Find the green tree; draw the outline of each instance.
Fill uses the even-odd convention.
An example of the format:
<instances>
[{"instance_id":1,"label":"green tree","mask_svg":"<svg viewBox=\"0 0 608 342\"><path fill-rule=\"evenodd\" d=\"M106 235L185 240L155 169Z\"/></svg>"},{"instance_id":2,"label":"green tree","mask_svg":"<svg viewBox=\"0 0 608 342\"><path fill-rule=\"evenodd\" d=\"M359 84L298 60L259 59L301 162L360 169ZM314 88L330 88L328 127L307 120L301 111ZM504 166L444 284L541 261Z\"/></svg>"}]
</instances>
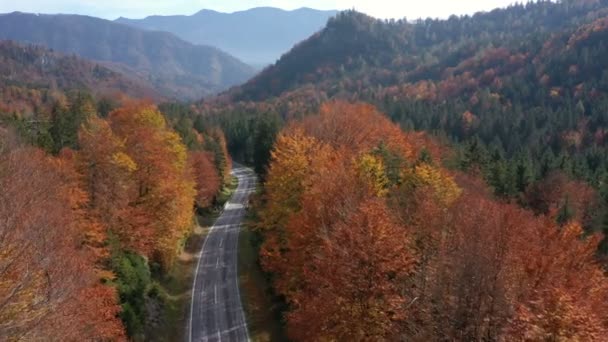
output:
<instances>
[{"instance_id":1,"label":"green tree","mask_svg":"<svg viewBox=\"0 0 608 342\"><path fill-rule=\"evenodd\" d=\"M280 121L277 115L269 114L264 116L258 121L253 142L253 150L254 166L256 173L264 177L267 171L267 167L270 161L272 149L280 128Z\"/></svg>"},{"instance_id":2,"label":"green tree","mask_svg":"<svg viewBox=\"0 0 608 342\"><path fill-rule=\"evenodd\" d=\"M78 131L81 125L86 122L88 118L97 115L95 102L91 95L87 93L78 91L70 94L68 98L68 105L57 102L53 108L51 116L51 122L49 131L54 144L53 152L58 153L62 148L67 147L75 149L78 147Z\"/></svg>"}]
</instances>

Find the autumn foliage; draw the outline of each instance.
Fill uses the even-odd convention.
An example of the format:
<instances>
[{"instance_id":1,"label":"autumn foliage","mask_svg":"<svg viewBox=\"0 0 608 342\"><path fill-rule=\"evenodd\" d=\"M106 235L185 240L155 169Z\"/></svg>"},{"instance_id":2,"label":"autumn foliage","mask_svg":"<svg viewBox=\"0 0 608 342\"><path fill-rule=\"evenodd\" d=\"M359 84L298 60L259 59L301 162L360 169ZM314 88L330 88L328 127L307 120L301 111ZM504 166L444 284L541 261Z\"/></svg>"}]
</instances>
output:
<instances>
[{"instance_id":1,"label":"autumn foliage","mask_svg":"<svg viewBox=\"0 0 608 342\"><path fill-rule=\"evenodd\" d=\"M117 317L119 310L115 291L100 284L96 270L98 257L90 238L100 233L98 224L86 216L87 194L78 182L78 175L69 161L46 156L42 151L31 148L18 148L0 156L0 236L0 340L46 340L59 337L59 331L63 340L88 340L93 339L124 340L124 331Z\"/></svg>"},{"instance_id":2,"label":"autumn foliage","mask_svg":"<svg viewBox=\"0 0 608 342\"><path fill-rule=\"evenodd\" d=\"M136 104L110 113L110 125L115 133L125 144L124 153L134 162L134 169L129 180L135 191L130 201L130 221L117 230L123 241L134 250L155 260L165 267L171 265L176 254L179 240L185 237L192 224L193 199L195 195L193 175L188 163L188 153L179 136L168 127L163 116L154 106Z\"/></svg>"},{"instance_id":3,"label":"autumn foliage","mask_svg":"<svg viewBox=\"0 0 608 342\"><path fill-rule=\"evenodd\" d=\"M126 252L142 255L149 264L156 263L163 269L170 267L192 226L195 203L202 208L212 206L221 185L220 171L225 172L231 167L222 132L216 131L218 154L223 157L222 170L217 167L215 153L204 151L188 151L180 136L169 127L163 115L151 104L134 102L111 112L107 119L98 118L93 107L78 130L73 132L75 150L64 148L54 157L39 149L21 146L17 137L8 130L0 129L0 261L0 340L126 341L125 328L120 320L124 313L124 294L113 286L119 281L136 287L133 279L117 279L119 273L113 274L114 254Z\"/></svg>"},{"instance_id":4,"label":"autumn foliage","mask_svg":"<svg viewBox=\"0 0 608 342\"><path fill-rule=\"evenodd\" d=\"M289 309L285 315L289 337L299 341L352 340L478 341L483 340L514 341L563 340L600 341L607 335L608 323L608 282L601 267L594 259L600 237L585 237L577 215L560 227L553 216L538 216L515 205L495 201L481 183L467 175L453 174L423 152L426 148L411 134L405 134L369 105L335 102L324 105L319 114L291 124L280 134L276 142L259 211L261 217L258 228L265 240L261 248L261 261L265 270L272 273L275 291L286 299Z\"/></svg>"},{"instance_id":5,"label":"autumn foliage","mask_svg":"<svg viewBox=\"0 0 608 342\"><path fill-rule=\"evenodd\" d=\"M322 238L316 254L305 267L305 275L310 286L306 291L294 296L294 310L287 316L292 327L291 336L297 340L323 340L329 337L336 340L381 340L398 336L398 326L407 318L401 308L412 299L402 293L400 283L409 277L414 268L416 259L412 254L411 243L404 228L392 219L385 204L378 198L363 203L346 219L332 227L328 235Z\"/></svg>"},{"instance_id":6,"label":"autumn foliage","mask_svg":"<svg viewBox=\"0 0 608 342\"><path fill-rule=\"evenodd\" d=\"M219 176L218 171L214 164L216 160L211 152L192 152L190 155L190 163L195 176L196 190L196 202L199 207L203 208L211 206L215 197L219 191L221 186L221 180Z\"/></svg>"}]
</instances>

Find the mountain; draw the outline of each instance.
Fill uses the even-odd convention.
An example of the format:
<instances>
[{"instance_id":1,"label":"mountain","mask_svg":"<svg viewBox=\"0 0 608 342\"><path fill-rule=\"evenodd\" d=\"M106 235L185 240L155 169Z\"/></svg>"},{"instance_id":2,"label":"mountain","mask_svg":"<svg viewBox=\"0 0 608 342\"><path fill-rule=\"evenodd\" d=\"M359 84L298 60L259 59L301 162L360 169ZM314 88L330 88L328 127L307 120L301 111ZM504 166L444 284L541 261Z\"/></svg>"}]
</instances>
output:
<instances>
[{"instance_id":1,"label":"mountain","mask_svg":"<svg viewBox=\"0 0 608 342\"><path fill-rule=\"evenodd\" d=\"M509 341L559 339L567 329L568 339L599 341L608 336L608 323L594 324L606 316L606 301L591 291L567 294L583 274L569 266L583 258L566 254L587 250L586 259L600 266L596 271L603 275L608 260L608 0L545 0L463 17L453 16L446 20L383 21L349 10L330 20L326 28L300 44L251 81L199 106L201 117L218 122L226 133L231 153L266 171L263 194L259 199L260 263L270 275L274 292L286 303L276 316L283 317L289 341L342 340ZM396 276L407 265L391 266L370 260L407 260L411 254L412 274ZM556 276L544 284L521 281L522 273L548 279L553 271ZM389 243L400 236L407 236L403 253ZM557 307L575 307L576 320L558 312ZM362 302L374 308L357 317L352 316ZM374 227L395 225L396 231L373 234ZM370 277L394 282L370 287ZM370 189L372 201L363 200L364 189ZM277 134L276 126L285 120L287 128ZM378 211L367 207L379 200ZM381 235L388 237L384 243L375 238ZM392 125L380 112L400 126ZM297 192L284 191L289 185ZM366 250L365 241L373 241Z\"/></svg>"},{"instance_id":2,"label":"mountain","mask_svg":"<svg viewBox=\"0 0 608 342\"><path fill-rule=\"evenodd\" d=\"M253 74L253 69L235 58L213 47L193 45L180 39L169 33L146 31L105 20L86 16L70 15L36 15L35 14L15 13L0 15L0 39L7 39L25 43L42 45L61 52L78 55L101 63L110 69L151 84L156 90L166 96L181 99L194 99L217 92L245 81Z\"/></svg>"},{"instance_id":3,"label":"mountain","mask_svg":"<svg viewBox=\"0 0 608 342\"><path fill-rule=\"evenodd\" d=\"M550 206L535 198L533 187L537 182L549 179L547 184L536 185L557 188L548 177L558 173L555 179L570 178L587 182L597 189L603 189L606 202L606 216L599 219L593 215L585 216L585 227L592 231L608 230L608 207L608 193L605 186L608 178L608 0L542 1L461 17L454 16L446 20L422 20L415 22L377 20L356 11L343 12L329 21L327 27L300 44L250 81L198 106L204 116L216 115L228 137L234 154L242 153L247 159L254 155L251 150L239 151L256 133L255 123L268 112L286 120L316 112L321 104L333 99L368 102L377 106L389 117L405 129L432 133L454 148L453 166L466 170L477 170L498 196L519 202L545 214ZM567 215L570 203L557 205ZM603 249L608 253L608 239Z\"/></svg>"},{"instance_id":4,"label":"mountain","mask_svg":"<svg viewBox=\"0 0 608 342\"><path fill-rule=\"evenodd\" d=\"M470 95L487 87L491 90L504 92L507 83L520 81L524 78L541 76L549 71L549 82L534 82L546 89L600 77L605 53L605 18L608 14L608 1L565 1L558 3L544 1L460 17L455 16L447 20L420 20L416 22L378 20L354 11L346 11L331 19L322 31L299 44L276 63L242 86L230 91L233 100L263 100L308 86L327 93L330 98L339 93L391 94L421 96L427 95L411 94L412 89L428 86L434 89L433 97L441 99L460 94ZM569 67L578 64L580 72L568 72Z\"/></svg>"},{"instance_id":5,"label":"mountain","mask_svg":"<svg viewBox=\"0 0 608 342\"><path fill-rule=\"evenodd\" d=\"M196 44L203 44L217 47L252 65L263 66L273 63L284 53L291 49L295 44L307 38L325 25L328 19L335 15L338 11L322 11L306 8L289 11L267 7L263 7L232 13L224 13L208 10L203 10L191 16L153 16L138 20L121 18L115 21L145 29L171 32L183 39Z\"/></svg>"},{"instance_id":6,"label":"mountain","mask_svg":"<svg viewBox=\"0 0 608 342\"><path fill-rule=\"evenodd\" d=\"M73 56L66 56L39 46L27 46L8 41L0 41L0 97L2 101L0 105L0 112L14 112L27 115L42 110L53 105L54 97L63 93L73 90L87 90L98 97L114 97L118 92L137 98L161 99L161 95L145 84L128 78L123 75L98 64Z\"/></svg>"}]
</instances>

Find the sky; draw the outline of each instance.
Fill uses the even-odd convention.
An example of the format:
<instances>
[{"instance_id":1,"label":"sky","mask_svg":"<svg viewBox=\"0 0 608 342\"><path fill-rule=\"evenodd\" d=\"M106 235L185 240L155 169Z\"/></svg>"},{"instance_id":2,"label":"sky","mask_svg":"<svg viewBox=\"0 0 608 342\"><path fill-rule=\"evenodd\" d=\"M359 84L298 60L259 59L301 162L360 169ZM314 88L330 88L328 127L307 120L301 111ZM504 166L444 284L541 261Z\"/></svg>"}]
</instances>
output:
<instances>
[{"instance_id":1,"label":"sky","mask_svg":"<svg viewBox=\"0 0 608 342\"><path fill-rule=\"evenodd\" d=\"M355 9L378 18L402 18L406 17L410 20L429 17L438 18L446 18L452 14L462 15L467 14L472 14L478 11L486 11L499 7L506 7L515 0L0 0L0 13L6 13L16 11L36 13L65 13L90 15L110 19L115 19L121 16L131 18L142 18L149 15L169 15L182 14L189 15L197 12L202 9L210 9L223 12L232 12L262 6L278 7L288 10L304 7L319 9Z\"/></svg>"}]
</instances>

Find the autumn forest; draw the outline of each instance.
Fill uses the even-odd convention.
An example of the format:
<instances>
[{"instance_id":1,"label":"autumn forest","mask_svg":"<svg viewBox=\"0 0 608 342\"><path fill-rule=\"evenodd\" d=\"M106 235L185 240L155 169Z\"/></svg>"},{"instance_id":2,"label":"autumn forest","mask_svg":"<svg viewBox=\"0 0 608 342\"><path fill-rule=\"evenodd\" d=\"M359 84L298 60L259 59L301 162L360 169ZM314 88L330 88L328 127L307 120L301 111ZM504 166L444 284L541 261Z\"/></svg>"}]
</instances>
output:
<instances>
[{"instance_id":1,"label":"autumn forest","mask_svg":"<svg viewBox=\"0 0 608 342\"><path fill-rule=\"evenodd\" d=\"M134 341L193 340L193 312L210 309L194 307L196 281L213 282L216 293L201 293L216 302L222 279L205 279L204 267L231 269L229 265L200 265L213 231L232 228L212 224L243 210L247 216L235 226L242 231L232 267L241 290L235 303L244 307L245 331L253 341L607 341L608 332L608 0L543 0L449 19L381 20L353 10L338 12L319 30L246 82L211 95L206 91L190 103L175 95L187 88L178 75L162 74L173 82L143 77L131 67L23 41L0 41L0 341ZM245 199L233 170L249 166L260 181ZM276 331L266 336L256 310L265 311ZM239 340L220 328L218 340ZM230 57L230 63L250 73L249 67ZM237 71L215 65L235 79Z\"/></svg>"}]
</instances>

